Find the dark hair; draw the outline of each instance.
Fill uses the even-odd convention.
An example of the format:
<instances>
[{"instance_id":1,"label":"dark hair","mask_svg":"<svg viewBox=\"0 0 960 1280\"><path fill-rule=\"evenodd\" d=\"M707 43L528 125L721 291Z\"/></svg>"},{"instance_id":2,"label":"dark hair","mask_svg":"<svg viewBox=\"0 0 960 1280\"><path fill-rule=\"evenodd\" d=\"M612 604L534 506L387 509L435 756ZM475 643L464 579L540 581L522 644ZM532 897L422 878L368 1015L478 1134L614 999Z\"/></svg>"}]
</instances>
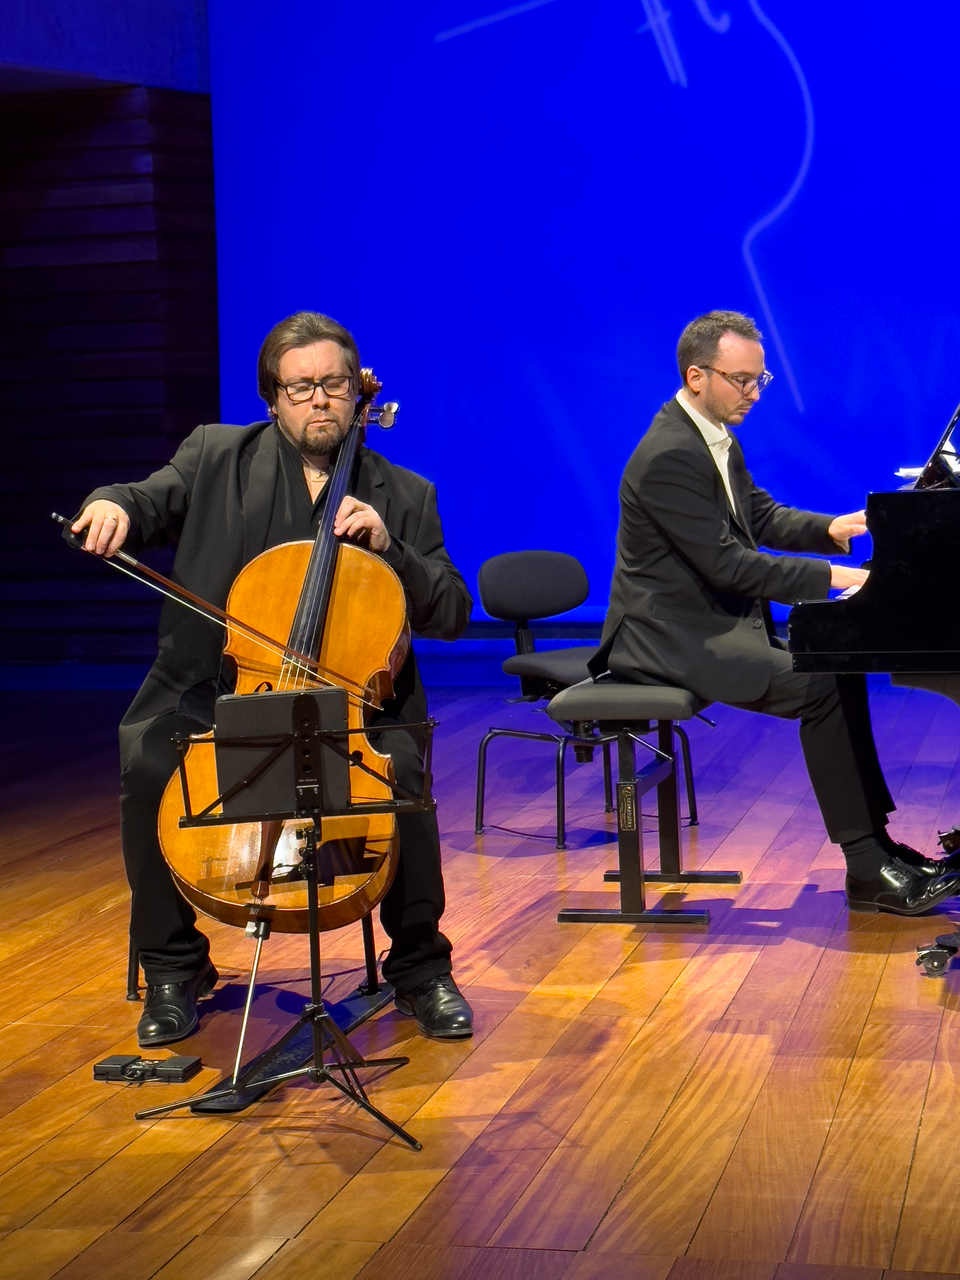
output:
<instances>
[{"instance_id":1,"label":"dark hair","mask_svg":"<svg viewBox=\"0 0 960 1280\"><path fill-rule=\"evenodd\" d=\"M686 386L686 372L690 366L702 367L711 363L716 355L720 341L725 333L730 332L750 341L760 342L762 335L754 321L744 314L731 311L714 310L694 319L685 327L678 342L677 359L682 382Z\"/></svg>"},{"instance_id":2,"label":"dark hair","mask_svg":"<svg viewBox=\"0 0 960 1280\"><path fill-rule=\"evenodd\" d=\"M360 357L356 343L351 333L329 316L309 311L301 311L282 320L272 328L264 340L258 356L257 373L258 393L271 409L276 407L280 360L288 351L328 340L338 343L344 351L355 389L359 386Z\"/></svg>"}]
</instances>

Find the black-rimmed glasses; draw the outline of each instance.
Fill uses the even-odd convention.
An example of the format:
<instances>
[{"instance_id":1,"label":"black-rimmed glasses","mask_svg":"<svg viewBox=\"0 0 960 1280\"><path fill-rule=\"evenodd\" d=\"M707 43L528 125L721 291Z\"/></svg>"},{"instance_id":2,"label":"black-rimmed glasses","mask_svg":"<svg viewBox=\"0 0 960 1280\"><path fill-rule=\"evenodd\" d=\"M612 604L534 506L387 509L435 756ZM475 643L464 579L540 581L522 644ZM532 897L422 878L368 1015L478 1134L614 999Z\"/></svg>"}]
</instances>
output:
<instances>
[{"instance_id":1,"label":"black-rimmed glasses","mask_svg":"<svg viewBox=\"0 0 960 1280\"><path fill-rule=\"evenodd\" d=\"M762 392L770 383L775 375L767 371L756 377L732 375L711 366L705 366L700 367L719 374L732 385L736 387L744 397L748 397L755 390Z\"/></svg>"},{"instance_id":2,"label":"black-rimmed glasses","mask_svg":"<svg viewBox=\"0 0 960 1280\"><path fill-rule=\"evenodd\" d=\"M291 403L296 404L304 403L312 399L317 388L321 388L327 397L334 398L349 398L352 390L352 377L348 374L330 374L318 380L297 380L287 384L276 382L277 388L283 390Z\"/></svg>"}]
</instances>

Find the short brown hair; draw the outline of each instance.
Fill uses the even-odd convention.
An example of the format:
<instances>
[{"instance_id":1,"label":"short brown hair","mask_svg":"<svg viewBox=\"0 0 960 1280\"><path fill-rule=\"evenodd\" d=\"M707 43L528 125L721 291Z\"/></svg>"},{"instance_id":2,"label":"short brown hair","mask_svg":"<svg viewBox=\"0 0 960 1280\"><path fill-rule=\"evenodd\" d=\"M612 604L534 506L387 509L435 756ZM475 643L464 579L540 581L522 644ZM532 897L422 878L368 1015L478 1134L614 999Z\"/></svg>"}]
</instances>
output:
<instances>
[{"instance_id":1,"label":"short brown hair","mask_svg":"<svg viewBox=\"0 0 960 1280\"><path fill-rule=\"evenodd\" d=\"M326 340L337 342L344 351L355 389L359 386L360 357L355 340L349 331L329 316L311 311L302 311L285 318L273 327L264 340L258 356L257 381L259 394L271 409L276 407L280 360L288 351Z\"/></svg>"},{"instance_id":2,"label":"short brown hair","mask_svg":"<svg viewBox=\"0 0 960 1280\"><path fill-rule=\"evenodd\" d=\"M684 329L679 340L677 351L677 359L682 381L686 386L686 372L690 366L705 367L716 357L720 341L725 333L730 332L750 341L760 342L762 336L753 319L739 312L714 310L692 320Z\"/></svg>"}]
</instances>

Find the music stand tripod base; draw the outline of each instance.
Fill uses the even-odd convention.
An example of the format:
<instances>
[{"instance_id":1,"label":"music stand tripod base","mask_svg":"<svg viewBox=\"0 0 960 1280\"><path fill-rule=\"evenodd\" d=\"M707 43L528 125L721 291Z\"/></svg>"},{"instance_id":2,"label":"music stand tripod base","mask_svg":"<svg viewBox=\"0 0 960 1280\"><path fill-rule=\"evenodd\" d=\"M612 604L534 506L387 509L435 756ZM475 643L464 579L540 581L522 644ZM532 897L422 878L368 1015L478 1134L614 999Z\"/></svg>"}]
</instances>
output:
<instances>
[{"instance_id":1,"label":"music stand tripod base","mask_svg":"<svg viewBox=\"0 0 960 1280\"><path fill-rule=\"evenodd\" d=\"M276 1076L298 1068L305 1068L312 1060L313 1052L311 1028L302 1024L298 1034L287 1040L284 1050L276 1054L270 1063L265 1060L267 1054L261 1053L242 1065L236 1077L248 1080L241 1094L232 1089L233 1075L215 1085L190 1106L191 1113L199 1115L223 1115L243 1111L261 1100L277 1087ZM366 979L341 999L325 1004L332 1020L346 1036L374 1015L393 1003L395 993L391 985L380 980L377 970L372 918L368 915L361 919L363 937Z\"/></svg>"}]
</instances>

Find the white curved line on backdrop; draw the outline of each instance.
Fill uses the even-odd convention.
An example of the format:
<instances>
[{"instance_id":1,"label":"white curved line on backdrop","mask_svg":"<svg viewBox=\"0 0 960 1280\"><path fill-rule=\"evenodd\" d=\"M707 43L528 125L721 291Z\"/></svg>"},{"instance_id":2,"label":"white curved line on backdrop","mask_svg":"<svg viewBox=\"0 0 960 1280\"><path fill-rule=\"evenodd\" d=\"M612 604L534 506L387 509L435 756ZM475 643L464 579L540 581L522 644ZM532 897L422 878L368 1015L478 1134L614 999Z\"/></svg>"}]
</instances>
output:
<instances>
[{"instance_id":1,"label":"white curved line on backdrop","mask_svg":"<svg viewBox=\"0 0 960 1280\"><path fill-rule=\"evenodd\" d=\"M756 0L748 0L748 4L758 21L768 32L784 53L799 85L805 113L805 139L801 163L791 186L775 207L751 226L746 233L742 245L742 254L762 311L765 324L784 371L785 376L799 411L803 412L804 406L796 380L787 357L752 255L752 245L757 236L781 216L797 196L809 170L814 142L814 116L811 96L805 76L796 56L784 37L761 9Z\"/></svg>"},{"instance_id":2,"label":"white curved line on backdrop","mask_svg":"<svg viewBox=\"0 0 960 1280\"><path fill-rule=\"evenodd\" d=\"M543 6L555 0L525 0L525 2L463 24L459 26L436 33L434 37L434 42L441 42L473 31Z\"/></svg>"},{"instance_id":3,"label":"white curved line on backdrop","mask_svg":"<svg viewBox=\"0 0 960 1280\"><path fill-rule=\"evenodd\" d=\"M726 33L730 26L731 19L729 13L725 12L716 17L712 13L709 6L709 0L693 0L701 18L710 29L720 34Z\"/></svg>"},{"instance_id":4,"label":"white curved line on backdrop","mask_svg":"<svg viewBox=\"0 0 960 1280\"><path fill-rule=\"evenodd\" d=\"M637 29L637 35L649 32L653 34L670 82L686 88L688 83L684 67L670 27L670 12L665 10L660 0L641 0L647 21L645 25Z\"/></svg>"},{"instance_id":5,"label":"white curved line on backdrop","mask_svg":"<svg viewBox=\"0 0 960 1280\"><path fill-rule=\"evenodd\" d=\"M753 14L782 50L799 84L805 115L805 141L800 166L791 186L776 206L748 229L742 243L742 255L752 284L758 299L766 327L798 409L802 413L804 406L795 377L787 356L752 254L752 246L757 236L781 216L797 196L809 170L814 140L814 113L808 85L798 59L782 34L761 9L757 0L747 0ZM670 82L687 88L686 73L670 25L670 14L659 0L642 0L647 22L637 33L651 32L654 36ZM438 33L433 37L436 42L444 41L544 6L555 0L526 0L521 3ZM729 30L731 18L726 11L715 17L707 0L693 0L699 15L711 30L723 35Z\"/></svg>"}]
</instances>

